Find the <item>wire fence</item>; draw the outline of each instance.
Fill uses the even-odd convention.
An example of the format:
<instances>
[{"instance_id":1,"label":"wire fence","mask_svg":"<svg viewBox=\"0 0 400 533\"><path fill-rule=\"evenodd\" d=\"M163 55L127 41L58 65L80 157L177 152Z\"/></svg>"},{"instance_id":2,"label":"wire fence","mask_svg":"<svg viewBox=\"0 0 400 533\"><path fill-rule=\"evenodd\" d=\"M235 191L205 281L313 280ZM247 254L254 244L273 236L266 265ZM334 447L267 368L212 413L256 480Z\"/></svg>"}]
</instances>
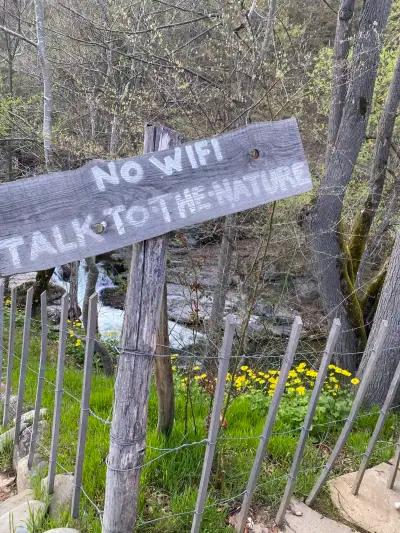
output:
<instances>
[{"instance_id":1,"label":"wire fence","mask_svg":"<svg viewBox=\"0 0 400 533\"><path fill-rule=\"evenodd\" d=\"M147 529L161 522L192 516L192 532L199 531L204 513L211 508L221 508L225 514L230 511L228 503L240 507L238 531L244 531L255 492L279 481L286 483L285 495L280 497L273 493L280 510L276 518L278 524L283 523L285 514L296 485L296 479L307 474L320 472L320 476L308 497L308 503L312 503L326 481L355 424L369 418L378 417L374 433L365 452L349 448L354 462L367 463L375 449L391 451L395 448L396 439L383 441L378 438L389 413L398 409L400 405L393 405L394 394L400 382L400 365L387 396L387 400L379 415L376 411L360 412L361 404L385 338L387 325L382 323L381 332L375 347L375 356L370 358L367 371L358 389L348 416L333 421L319 422L314 420L315 411L340 330L338 320L334 321L319 367L315 359L317 377L308 406L308 413L302 424L288 429L274 430L289 371L293 366L295 356L303 356L309 352L297 352L303 322L299 318L294 321L285 354L269 358L281 368L276 372L277 385L267 408L265 424L262 433L255 435L230 435L221 429L221 416L230 360L238 356L232 353L232 342L223 344L219 355L213 357L219 363L219 374L215 384L213 413L209 422L208 436L192 440L185 439L174 447L146 445L147 458L132 468L142 471L165 461L172 455L188 452L192 448L205 448L205 456L196 507L178 513L167 513L155 518L139 520L136 529ZM50 448L43 441L31 443L31 448L49 457L49 476L55 476L57 470L69 474L70 470L59 458L59 441L61 406L65 398L79 406L81 417L78 429L80 442L75 459L74 495L71 511L72 516L79 518L81 494L93 510L101 523L103 518L102 499L92 494L82 481L84 468L86 431L82 434L82 428L90 416L109 431L112 421L112 405L107 418L94 411L89 405L91 377L82 379L82 398L68 388L64 382L65 338L72 333L66 322L66 313L62 316L60 326L43 327L43 313L41 322L31 318L31 300L28 296L23 322L20 314L17 321L16 294L13 288L11 309L5 308L4 315L8 322L8 347L0 346L2 354L7 351L7 369L18 360L20 376L25 372L31 373L37 380L38 385L33 425L37 424L41 406L40 383L45 384L53 391L55 399ZM256 455L246 486L234 496L216 499L209 492L210 473L217 447L242 445L256 447ZM41 324L41 351L48 345L48 334L50 330L59 334L58 353L58 367L55 381L45 377L41 366L37 369L24 357L31 340L27 334L28 329L33 336L39 332L31 330L31 322ZM266 460L268 445L272 439L291 435L296 439L297 447L290 470L278 476L271 475L268 480L259 480L262 465ZM313 431L318 430L337 435L336 444L330 450L328 461L324 455L320 463L310 468L302 465L306 442L312 426ZM95 339L93 324L97 317L97 297L91 297L92 310L87 336L72 332L75 337L83 340L86 346L85 359L85 373L89 362L91 368ZM25 332L21 356L15 354L16 322L23 326ZM6 398L11 394L11 375L8 371L4 397L3 420L10 420ZM237 323L233 319L227 320L225 333L231 328L231 342ZM241 360L265 358L265 354L246 354ZM21 406L24 399L24 390L20 381L17 398ZM241 471L236 477L230 476L230 483L237 484L244 479ZM181 356L201 359L200 355L193 352L185 352ZM68 296L64 294L62 306L66 310ZM15 434L14 446L18 447L20 435ZM101 465L103 469L109 465L107 457ZM222 395L217 403L218 389ZM17 416L21 422L22 411ZM48 490L52 492L50 479ZM42 305L47 303L43 298Z\"/></svg>"}]
</instances>

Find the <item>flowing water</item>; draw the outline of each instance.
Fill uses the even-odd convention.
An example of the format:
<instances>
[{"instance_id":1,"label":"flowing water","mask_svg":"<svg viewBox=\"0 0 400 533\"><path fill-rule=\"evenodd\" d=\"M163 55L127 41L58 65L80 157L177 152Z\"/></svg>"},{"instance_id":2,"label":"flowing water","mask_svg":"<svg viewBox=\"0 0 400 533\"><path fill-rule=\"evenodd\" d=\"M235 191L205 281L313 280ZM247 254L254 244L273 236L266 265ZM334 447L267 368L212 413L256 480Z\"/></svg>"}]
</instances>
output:
<instances>
[{"instance_id":1,"label":"flowing water","mask_svg":"<svg viewBox=\"0 0 400 533\"><path fill-rule=\"evenodd\" d=\"M119 337L121 332L124 315L124 311L105 305L99 303L98 317L99 331L102 336L113 337ZM196 340L199 340L200 334L185 326L170 320L169 323L169 335L171 348L178 350L194 344ZM87 275L83 262L81 262L79 267L78 278L78 303L82 307L86 287ZM99 275L95 291L99 294L106 288L112 288L115 286L103 268L101 264L98 264L99 271ZM60 269L56 269L53 275L52 281L56 284L62 287L68 292L69 290L69 282L63 281Z\"/></svg>"}]
</instances>

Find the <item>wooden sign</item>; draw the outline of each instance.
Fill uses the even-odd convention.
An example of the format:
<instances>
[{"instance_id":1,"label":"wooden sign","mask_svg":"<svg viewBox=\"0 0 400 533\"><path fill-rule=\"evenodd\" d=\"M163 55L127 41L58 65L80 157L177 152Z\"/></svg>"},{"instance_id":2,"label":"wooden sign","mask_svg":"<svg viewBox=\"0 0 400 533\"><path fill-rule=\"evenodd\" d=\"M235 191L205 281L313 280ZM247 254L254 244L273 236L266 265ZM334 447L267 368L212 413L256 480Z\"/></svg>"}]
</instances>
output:
<instances>
[{"instance_id":1,"label":"wooden sign","mask_svg":"<svg viewBox=\"0 0 400 533\"><path fill-rule=\"evenodd\" d=\"M290 119L276 122L253 124L239 130L209 139L190 142L173 149L115 161L95 160L76 170L52 173L1 185L0 190L0 275L4 275L44 269L103 253L184 227L309 191L312 184L296 121Z\"/></svg>"}]
</instances>

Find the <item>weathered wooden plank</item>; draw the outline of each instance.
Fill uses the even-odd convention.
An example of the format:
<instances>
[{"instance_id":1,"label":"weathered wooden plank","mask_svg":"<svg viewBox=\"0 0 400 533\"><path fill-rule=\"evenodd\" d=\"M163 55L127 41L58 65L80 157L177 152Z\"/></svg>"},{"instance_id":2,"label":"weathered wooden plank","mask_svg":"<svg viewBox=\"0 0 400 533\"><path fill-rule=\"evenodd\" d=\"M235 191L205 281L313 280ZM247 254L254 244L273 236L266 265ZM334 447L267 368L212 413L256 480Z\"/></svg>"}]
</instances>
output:
<instances>
[{"instance_id":1,"label":"weathered wooden plank","mask_svg":"<svg viewBox=\"0 0 400 533\"><path fill-rule=\"evenodd\" d=\"M3 345L4 339L4 298L5 286L4 279L0 279L0 386L2 385L3 377L3 365L4 349Z\"/></svg>"},{"instance_id":2,"label":"weathered wooden plank","mask_svg":"<svg viewBox=\"0 0 400 533\"><path fill-rule=\"evenodd\" d=\"M276 122L253 124L239 130L211 139L192 142L167 150L161 154L152 154L116 161L93 161L76 170L49 174L0 185L0 275L43 269L70 262L164 234L175 229L255 207L262 204L302 193L311 189L311 180L295 118Z\"/></svg>"}]
</instances>

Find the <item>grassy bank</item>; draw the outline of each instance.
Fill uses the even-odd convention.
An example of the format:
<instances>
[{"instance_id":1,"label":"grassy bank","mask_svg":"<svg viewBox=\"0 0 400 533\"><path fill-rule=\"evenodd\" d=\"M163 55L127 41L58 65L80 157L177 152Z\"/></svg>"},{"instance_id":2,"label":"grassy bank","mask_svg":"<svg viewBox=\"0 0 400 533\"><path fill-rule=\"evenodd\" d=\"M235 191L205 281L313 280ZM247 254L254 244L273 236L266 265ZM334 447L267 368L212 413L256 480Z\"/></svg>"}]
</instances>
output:
<instances>
[{"instance_id":1,"label":"grassy bank","mask_svg":"<svg viewBox=\"0 0 400 533\"><path fill-rule=\"evenodd\" d=\"M164 448L178 448L185 444L200 441L206 437L210 398L207 392L211 378L196 366L190 374L176 371L176 422L172 435L167 439L157 435L157 399L152 386L149 411L148 446L141 481L138 530L170 532L189 531L196 498L204 451L204 442L170 452ZM232 530L227 524L227 515L236 508L245 487L267 411L269 399L268 391L274 388L274 372L260 374L254 369L243 367L238 376L232 378L234 395L221 430L202 531L212 533ZM312 383L313 372L305 367L294 372L277 421L258 484L255 504L273 512L283 492L308 399L307 385L296 381L308 371L311 376L302 378ZM342 418L349 405L349 393L334 392L336 384L332 380L331 387L320 403L317 420L307 445L304 460L296 487L296 495L300 498L308 493L337 436ZM80 407L76 399L80 398L83 373L76 363L78 346L73 338L67 359L61 426L59 457L59 472L73 471L76 448ZM99 509L103 508L106 463L109 441L109 426L90 416L83 482L86 493ZM377 411L371 411L361 414L335 469L335 474L351 471L357 468L377 418ZM113 380L94 372L90 405L93 412L103 419L110 420L113 394ZM84 533L101 532L97 511L83 494L81 508L83 517L76 523L66 515L45 524L35 531L39 532L55 526L76 526ZM33 406L37 381L39 350L39 338L36 324L33 331L26 385L26 407ZM389 459L393 452L393 442L399 423L397 415L391 413L373 458L374 463ZM56 359L56 335L52 333L46 376L43 405L48 408L50 421L53 406ZM328 500L324 490L317 505L325 511L329 511ZM50 431L48 427L42 452L46 456L49 447ZM17 386L19 362L17 358L13 374L14 391ZM16 351L17 357L21 352L20 323ZM188 401L188 381L190 385L190 401ZM330 375L341 374L332 369Z\"/></svg>"}]
</instances>

